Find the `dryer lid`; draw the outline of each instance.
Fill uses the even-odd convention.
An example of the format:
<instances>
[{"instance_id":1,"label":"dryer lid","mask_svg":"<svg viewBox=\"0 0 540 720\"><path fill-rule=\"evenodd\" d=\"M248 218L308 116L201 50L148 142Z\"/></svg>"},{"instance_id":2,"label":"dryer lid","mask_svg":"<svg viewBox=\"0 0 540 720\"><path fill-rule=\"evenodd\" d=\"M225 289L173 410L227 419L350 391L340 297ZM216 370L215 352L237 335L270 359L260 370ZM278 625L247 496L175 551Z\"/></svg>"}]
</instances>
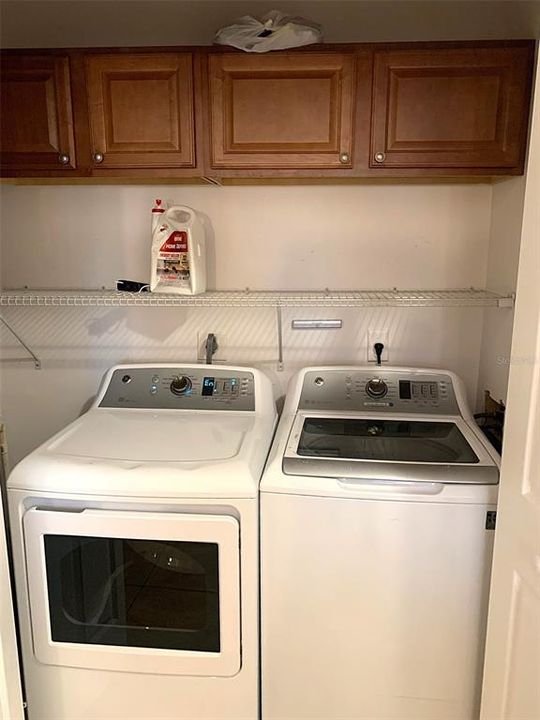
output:
<instances>
[{"instance_id":1,"label":"dryer lid","mask_svg":"<svg viewBox=\"0 0 540 720\"><path fill-rule=\"evenodd\" d=\"M246 435L252 427L254 422L252 417L228 414L226 419L222 414L205 412L197 413L191 412L165 411L153 412L149 411L107 410L100 409L89 412L59 435L47 446L46 451L58 455L146 463L201 463L231 459L238 455Z\"/></svg>"}]
</instances>

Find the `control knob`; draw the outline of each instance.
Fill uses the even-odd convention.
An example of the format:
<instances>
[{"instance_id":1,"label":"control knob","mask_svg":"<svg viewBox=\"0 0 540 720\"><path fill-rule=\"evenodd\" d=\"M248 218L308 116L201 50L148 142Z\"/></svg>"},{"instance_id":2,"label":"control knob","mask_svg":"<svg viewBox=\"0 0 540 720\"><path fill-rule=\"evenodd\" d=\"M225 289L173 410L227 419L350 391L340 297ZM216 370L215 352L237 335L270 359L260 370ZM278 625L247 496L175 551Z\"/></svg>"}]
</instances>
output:
<instances>
[{"instance_id":1,"label":"control knob","mask_svg":"<svg viewBox=\"0 0 540 720\"><path fill-rule=\"evenodd\" d=\"M170 384L170 389L172 393L178 396L186 395L192 388L192 382L190 378L186 376L176 376Z\"/></svg>"},{"instance_id":2,"label":"control knob","mask_svg":"<svg viewBox=\"0 0 540 720\"><path fill-rule=\"evenodd\" d=\"M382 379L378 378L371 378L367 383L365 388L368 395L373 398L383 398L387 394L388 390L388 386Z\"/></svg>"}]
</instances>

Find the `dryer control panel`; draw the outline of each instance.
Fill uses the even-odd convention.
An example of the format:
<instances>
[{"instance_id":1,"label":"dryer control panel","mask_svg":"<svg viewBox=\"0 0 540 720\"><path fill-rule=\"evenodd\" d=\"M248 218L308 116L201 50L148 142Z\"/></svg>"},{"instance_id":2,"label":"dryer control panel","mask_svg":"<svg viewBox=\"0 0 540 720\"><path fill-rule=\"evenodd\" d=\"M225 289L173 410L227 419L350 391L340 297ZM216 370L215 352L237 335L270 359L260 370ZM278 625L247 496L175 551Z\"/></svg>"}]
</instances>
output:
<instances>
[{"instance_id":1,"label":"dryer control panel","mask_svg":"<svg viewBox=\"0 0 540 720\"><path fill-rule=\"evenodd\" d=\"M451 377L443 373L407 373L403 371L378 368L373 370L349 370L333 369L307 372L304 379L298 408L306 410L351 411L366 411L373 410L379 412L460 415Z\"/></svg>"},{"instance_id":2,"label":"dryer control panel","mask_svg":"<svg viewBox=\"0 0 540 720\"><path fill-rule=\"evenodd\" d=\"M135 367L120 369L114 371L99 406L111 408L221 410L255 410L254 375L248 371L239 371L206 366L201 368L168 366L151 368L145 367Z\"/></svg>"}]
</instances>

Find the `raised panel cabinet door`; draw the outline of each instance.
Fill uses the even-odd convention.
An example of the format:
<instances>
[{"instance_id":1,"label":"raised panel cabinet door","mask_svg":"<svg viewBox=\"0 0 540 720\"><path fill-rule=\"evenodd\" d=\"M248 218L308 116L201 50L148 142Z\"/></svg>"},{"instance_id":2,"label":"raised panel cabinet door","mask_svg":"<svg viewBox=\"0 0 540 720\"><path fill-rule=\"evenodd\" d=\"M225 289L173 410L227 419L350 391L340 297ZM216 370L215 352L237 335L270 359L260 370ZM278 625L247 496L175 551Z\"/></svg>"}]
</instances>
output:
<instances>
[{"instance_id":1,"label":"raised panel cabinet door","mask_svg":"<svg viewBox=\"0 0 540 720\"><path fill-rule=\"evenodd\" d=\"M527 47L376 52L374 70L372 134L370 167L453 168L518 168L523 164L529 108L530 51Z\"/></svg>"},{"instance_id":2,"label":"raised panel cabinet door","mask_svg":"<svg viewBox=\"0 0 540 720\"><path fill-rule=\"evenodd\" d=\"M67 170L76 168L70 83L69 60L67 56L32 56L15 55L2 57L0 91L1 122L0 139L0 162L3 170Z\"/></svg>"},{"instance_id":3,"label":"raised panel cabinet door","mask_svg":"<svg viewBox=\"0 0 540 720\"><path fill-rule=\"evenodd\" d=\"M188 53L157 53L153 54L108 54L89 56L86 61L87 73L87 87L92 145L93 168L190 168L195 166L193 73L192 55Z\"/></svg>"},{"instance_id":4,"label":"raised panel cabinet door","mask_svg":"<svg viewBox=\"0 0 540 720\"><path fill-rule=\"evenodd\" d=\"M353 159L352 134L353 125L354 59L353 54L331 53L286 53L277 55L253 56L226 54L217 54L210 57L209 69L211 128L211 165L215 168L269 168L316 169L351 168Z\"/></svg>"}]
</instances>

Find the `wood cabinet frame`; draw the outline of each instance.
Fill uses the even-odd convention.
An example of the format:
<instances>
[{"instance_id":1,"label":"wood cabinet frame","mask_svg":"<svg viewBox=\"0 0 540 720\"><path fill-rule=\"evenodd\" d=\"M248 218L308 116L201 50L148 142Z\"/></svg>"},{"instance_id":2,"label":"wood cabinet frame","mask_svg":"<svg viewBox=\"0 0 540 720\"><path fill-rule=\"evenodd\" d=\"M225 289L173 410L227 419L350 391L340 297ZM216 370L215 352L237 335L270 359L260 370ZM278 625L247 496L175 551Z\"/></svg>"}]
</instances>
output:
<instances>
[{"instance_id":1,"label":"wood cabinet frame","mask_svg":"<svg viewBox=\"0 0 540 720\"><path fill-rule=\"evenodd\" d=\"M93 173L98 175L111 169L141 169L171 167L176 169L193 168L196 163L194 122L193 57L191 53L170 53L150 54L143 53L126 55L103 54L86 57L87 94L93 152L101 152L103 157L102 164L95 163ZM170 103L162 109L167 113L169 123L161 123L162 139L129 139L116 137L115 113L121 112L121 123L130 135L138 131L148 117L147 108L151 111L155 109L152 105L141 107L141 95L156 87ZM137 110L145 112L144 117L130 118L134 103L138 104ZM133 83L138 83L140 88L137 94L133 93ZM126 128L127 121L131 121L130 127ZM116 85L123 89L115 91Z\"/></svg>"},{"instance_id":2,"label":"wood cabinet frame","mask_svg":"<svg viewBox=\"0 0 540 720\"><path fill-rule=\"evenodd\" d=\"M227 168L284 169L304 165L303 169L339 169L340 155L348 157L342 164L351 166L352 162L353 120L353 99L355 95L355 56L351 53L322 53L297 55L293 53L257 57L226 54L212 55L209 59L209 109L211 116L211 148L213 169ZM253 139L260 129L260 121L265 120L264 113L257 115L259 124L251 123L249 115L240 129L238 115L248 102L252 102L248 111L265 101L269 83L275 93L277 88L282 91L285 83L289 89L289 101L295 100L294 95L304 84L314 90L324 85L328 107L328 116L321 118L326 127L318 128L314 135L320 135L317 139L305 136L321 115L313 114L296 130L302 137L293 141L288 137L283 137L283 129L278 127L281 137L270 141L268 125L262 129L263 141ZM246 84L259 90L254 98L250 90L244 91L237 103L238 87ZM295 124L306 120L304 111L309 109L302 103L295 115ZM240 140L235 133L240 130L251 135L251 139ZM289 122L285 135L296 128ZM274 97L266 109L266 113L274 107ZM290 102L286 105L290 113L292 109ZM272 116L270 125L276 122Z\"/></svg>"},{"instance_id":3,"label":"wood cabinet frame","mask_svg":"<svg viewBox=\"0 0 540 720\"><path fill-rule=\"evenodd\" d=\"M42 101L46 117L42 127L43 137L24 150L2 151L1 161L3 166L14 172L59 170L64 174L76 168L77 161L75 147L71 91L71 76L69 60L65 54L52 56L44 53L39 55L25 57L19 64L12 55L7 57L3 63L3 75L7 81L23 87L34 86L34 103L22 119L26 125L31 122L37 101ZM17 128L13 128L14 134L21 133Z\"/></svg>"},{"instance_id":4,"label":"wood cabinet frame","mask_svg":"<svg viewBox=\"0 0 540 720\"><path fill-rule=\"evenodd\" d=\"M77 167L71 170L63 168L42 170L38 169L3 169L2 178L41 179L55 183L68 182L133 182L137 183L148 181L155 183L164 183L173 181L179 183L204 183L203 152L203 103L201 85L201 55L192 48L95 48L97 49L32 51L20 50L2 52L2 57L9 57L41 55L64 56L68 59L71 78L71 98ZM87 60L95 56L103 56L110 54L117 56L135 54L143 56L169 54L180 53L192 54L192 93L193 99L192 116L190 120L193 136L193 156L185 163L185 167L144 166L118 167L103 167L93 161L95 149L92 141L91 114L87 90L88 80Z\"/></svg>"},{"instance_id":5,"label":"wood cabinet frame","mask_svg":"<svg viewBox=\"0 0 540 720\"><path fill-rule=\"evenodd\" d=\"M403 169L408 167L427 168L483 168L513 169L524 161L522 151L527 130L527 119L525 115L517 120L512 115L512 107L527 107L527 48L468 48L431 52L426 50L384 51L375 53L370 164L372 168L380 167L377 156L384 155L384 167ZM406 102L411 106L429 108L428 100L433 101L433 87L447 89L447 109L452 108L452 114L445 121L447 137L435 126L428 114L424 128L410 127L410 117L407 131L418 131L418 136L426 135L425 139L399 138L399 120ZM465 112L476 100L477 106L475 117L465 118L461 112L463 91L468 93L469 104L465 104ZM484 119L490 122L482 126L478 121L482 102L485 106L496 105ZM465 136L472 131L478 135L477 139Z\"/></svg>"},{"instance_id":6,"label":"wood cabinet frame","mask_svg":"<svg viewBox=\"0 0 540 720\"><path fill-rule=\"evenodd\" d=\"M330 51L324 46L315 46L308 50L304 48L296 52L300 54L313 53L322 54L336 52L350 54L353 60L351 71L354 81L354 91L350 107L352 135L349 145L351 161L343 165L338 163L330 168L320 161L320 166L299 168L286 166L272 167L267 155L264 162L269 166L257 167L250 167L243 157L243 163L238 167L229 167L222 158L216 163L212 157L213 133L224 131L222 122L212 122L212 88L210 83L212 55L227 55L231 49L223 48L214 48L203 55L203 91L205 99L204 116L205 154L204 158L205 176L214 179L219 183L223 181L255 181L259 179L311 179L318 181L333 177L338 179L354 178L368 166L370 117L372 80L372 52L359 50L357 46L332 46ZM290 51L271 53L276 57L289 55ZM339 153L336 145L336 158Z\"/></svg>"},{"instance_id":7,"label":"wood cabinet frame","mask_svg":"<svg viewBox=\"0 0 540 720\"><path fill-rule=\"evenodd\" d=\"M315 45L271 54L275 57L293 52L299 56L312 53L352 53L355 59L356 73L355 93L352 99L353 125L350 163L337 167L296 168L292 167L217 167L212 162L210 142L212 129L210 108L209 61L214 54L239 53L234 48L220 47L109 48L36 50L11 50L2 52L2 57L33 56L66 56L69 61L76 167L55 169L5 168L2 175L8 181L23 181L104 183L108 182L155 183L251 183L259 181L294 182L353 182L365 180L403 178L485 178L501 175L523 174L535 42L531 40L506 41ZM519 163L514 167L394 167L375 166L371 159L373 93L378 92L373 86L375 52L438 51L483 48L519 48L523 49L527 75ZM192 167L101 167L93 162L85 63L88 57L110 53L121 56L126 54L183 53L193 54L193 109L196 158Z\"/></svg>"}]
</instances>

